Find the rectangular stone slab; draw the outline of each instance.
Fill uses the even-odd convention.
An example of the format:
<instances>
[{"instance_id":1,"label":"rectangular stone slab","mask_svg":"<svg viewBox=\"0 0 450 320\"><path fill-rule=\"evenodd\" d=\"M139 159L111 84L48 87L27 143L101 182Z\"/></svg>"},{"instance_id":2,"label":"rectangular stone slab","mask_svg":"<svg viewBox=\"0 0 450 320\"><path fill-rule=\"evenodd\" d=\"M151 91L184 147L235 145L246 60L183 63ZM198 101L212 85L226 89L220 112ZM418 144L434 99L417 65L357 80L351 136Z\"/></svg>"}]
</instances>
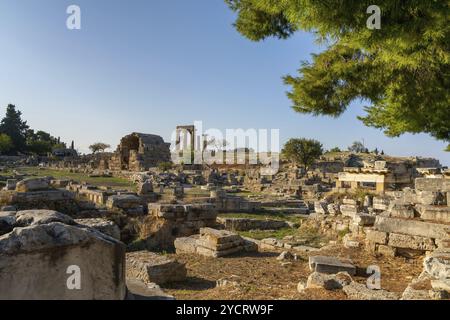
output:
<instances>
[{"instance_id":1,"label":"rectangular stone slab","mask_svg":"<svg viewBox=\"0 0 450 320\"><path fill-rule=\"evenodd\" d=\"M419 220L405 219L393 218L387 217L377 216L374 226L375 229L381 231L391 233L397 233L409 235L414 236L419 236L428 238L439 239L444 239L449 236L448 232L450 232L450 225L436 223L424 222Z\"/></svg>"},{"instance_id":2,"label":"rectangular stone slab","mask_svg":"<svg viewBox=\"0 0 450 320\"><path fill-rule=\"evenodd\" d=\"M309 266L311 271L320 272L318 273L334 274L340 272L347 272L351 275L356 275L356 267L350 263L346 261L342 261L334 257L322 256L309 256Z\"/></svg>"}]
</instances>

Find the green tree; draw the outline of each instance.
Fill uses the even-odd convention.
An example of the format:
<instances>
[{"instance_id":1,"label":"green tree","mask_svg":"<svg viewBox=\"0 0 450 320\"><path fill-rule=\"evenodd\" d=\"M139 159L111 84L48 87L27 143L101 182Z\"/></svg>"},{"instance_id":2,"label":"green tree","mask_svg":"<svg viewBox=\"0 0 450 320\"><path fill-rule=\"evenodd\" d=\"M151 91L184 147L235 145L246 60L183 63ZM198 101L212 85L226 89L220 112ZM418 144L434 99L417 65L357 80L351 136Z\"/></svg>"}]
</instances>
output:
<instances>
[{"instance_id":1,"label":"green tree","mask_svg":"<svg viewBox=\"0 0 450 320\"><path fill-rule=\"evenodd\" d=\"M11 138L13 145L11 151L18 152L22 152L26 151L26 138L29 127L26 121L23 121L21 117L22 114L14 105L10 104L7 107L5 116L0 123L0 133L6 134Z\"/></svg>"},{"instance_id":2,"label":"green tree","mask_svg":"<svg viewBox=\"0 0 450 320\"><path fill-rule=\"evenodd\" d=\"M328 151L331 153L336 153L341 152L341 151L339 147L335 147L331 149Z\"/></svg>"},{"instance_id":3,"label":"green tree","mask_svg":"<svg viewBox=\"0 0 450 320\"><path fill-rule=\"evenodd\" d=\"M1 135L0 133L0 154L4 154L9 152L13 147L13 143L11 138L7 135L2 133Z\"/></svg>"},{"instance_id":4,"label":"green tree","mask_svg":"<svg viewBox=\"0 0 450 320\"><path fill-rule=\"evenodd\" d=\"M33 154L44 155L51 152L53 148L52 144L48 141L38 140L35 140L27 142L27 151L33 153Z\"/></svg>"},{"instance_id":5,"label":"green tree","mask_svg":"<svg viewBox=\"0 0 450 320\"><path fill-rule=\"evenodd\" d=\"M351 146L348 147L348 149L350 152L359 153L365 153L367 149L362 142L358 141L354 141Z\"/></svg>"},{"instance_id":6,"label":"green tree","mask_svg":"<svg viewBox=\"0 0 450 320\"><path fill-rule=\"evenodd\" d=\"M299 139L290 139L284 146L282 153L285 157L292 161L304 166L306 172L318 157L319 158L323 153L323 149L322 145L319 141L310 139L301 138Z\"/></svg>"},{"instance_id":7,"label":"green tree","mask_svg":"<svg viewBox=\"0 0 450 320\"><path fill-rule=\"evenodd\" d=\"M364 115L358 117L365 125L381 129L389 136L398 136L404 133L426 133L440 140L450 143L450 44L449 1L380 0L376 3L381 9L381 29L371 30L367 27L367 21L370 16L366 11L373 1L363 0L320 1L314 0L225 0L231 9L237 12L236 29L250 40L259 41L271 36L284 39L301 30L314 32L317 41L327 46L322 53L314 54L311 62L302 62L298 76L286 76L283 81L292 88L288 95L295 111L315 115L340 116L354 99L361 99L367 103Z\"/></svg>"},{"instance_id":8,"label":"green tree","mask_svg":"<svg viewBox=\"0 0 450 320\"><path fill-rule=\"evenodd\" d=\"M105 143L99 142L93 144L88 148L93 152L91 153L103 152L107 149L110 148L110 145Z\"/></svg>"}]
</instances>

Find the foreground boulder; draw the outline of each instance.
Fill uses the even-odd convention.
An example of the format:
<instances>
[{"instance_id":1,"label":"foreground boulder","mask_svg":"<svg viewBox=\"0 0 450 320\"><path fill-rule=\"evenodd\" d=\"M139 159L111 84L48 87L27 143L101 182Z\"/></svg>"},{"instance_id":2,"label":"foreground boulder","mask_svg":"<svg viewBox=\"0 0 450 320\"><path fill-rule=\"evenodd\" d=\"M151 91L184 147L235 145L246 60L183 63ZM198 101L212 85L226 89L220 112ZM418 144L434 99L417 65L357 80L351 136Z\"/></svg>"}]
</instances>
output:
<instances>
[{"instance_id":1,"label":"foreground boulder","mask_svg":"<svg viewBox=\"0 0 450 320\"><path fill-rule=\"evenodd\" d=\"M0 237L0 299L41 299L45 300L62 299L78 299L89 300L116 299L120 300L126 298L125 269L125 245L117 240L89 227L78 225L69 217L59 213L46 210L31 210L24 213L18 212L21 226Z\"/></svg>"},{"instance_id":2,"label":"foreground boulder","mask_svg":"<svg viewBox=\"0 0 450 320\"><path fill-rule=\"evenodd\" d=\"M122 239L121 238L121 233L119 227L113 222L105 219L99 218L90 218L88 219L75 219L76 223L93 228L101 232L118 240Z\"/></svg>"},{"instance_id":3,"label":"foreground boulder","mask_svg":"<svg viewBox=\"0 0 450 320\"><path fill-rule=\"evenodd\" d=\"M0 212L0 235L11 232L13 229L14 225L16 221L15 214L15 212L5 211L7 212Z\"/></svg>"}]
</instances>

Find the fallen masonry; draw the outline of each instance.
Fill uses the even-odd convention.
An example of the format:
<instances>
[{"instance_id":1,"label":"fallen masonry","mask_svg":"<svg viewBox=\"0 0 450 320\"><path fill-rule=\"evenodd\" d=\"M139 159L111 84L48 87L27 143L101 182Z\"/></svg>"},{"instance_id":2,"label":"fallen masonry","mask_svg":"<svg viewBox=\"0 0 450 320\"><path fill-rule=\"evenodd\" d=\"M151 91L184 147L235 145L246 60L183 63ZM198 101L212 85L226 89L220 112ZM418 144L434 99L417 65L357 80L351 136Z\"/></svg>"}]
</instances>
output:
<instances>
[{"instance_id":1,"label":"fallen masonry","mask_svg":"<svg viewBox=\"0 0 450 320\"><path fill-rule=\"evenodd\" d=\"M356 267L348 261L343 261L334 257L324 256L309 256L309 266L311 271L322 273L333 274L340 272L346 272L351 275L356 275Z\"/></svg>"},{"instance_id":2,"label":"fallen masonry","mask_svg":"<svg viewBox=\"0 0 450 320\"><path fill-rule=\"evenodd\" d=\"M202 227L212 227L216 226L217 211L213 205L208 203L192 204L185 205L181 204L156 204L150 203L148 206L149 215L153 220L154 230L147 240L148 247L152 248L173 249L175 238L182 237L187 237L198 233Z\"/></svg>"},{"instance_id":3,"label":"fallen masonry","mask_svg":"<svg viewBox=\"0 0 450 320\"><path fill-rule=\"evenodd\" d=\"M286 221L276 220L263 220L257 219L239 218L217 217L217 222L223 225L226 230L235 231L261 230L273 230L291 227L296 226Z\"/></svg>"},{"instance_id":4,"label":"fallen masonry","mask_svg":"<svg viewBox=\"0 0 450 320\"><path fill-rule=\"evenodd\" d=\"M190 237L178 238L176 239L174 244L176 249L177 254L187 254L192 253L215 258L222 257L244 251L248 252L257 250L257 246L255 244L244 239L240 236L229 231L223 230L217 230L210 228L202 228L199 235L195 235Z\"/></svg>"},{"instance_id":5,"label":"fallen masonry","mask_svg":"<svg viewBox=\"0 0 450 320\"><path fill-rule=\"evenodd\" d=\"M173 259L171 259L163 255L151 252L132 252L126 254L126 271L127 279L138 279L147 284L154 283L159 285L171 282L177 282L185 280L187 272L185 265Z\"/></svg>"}]
</instances>

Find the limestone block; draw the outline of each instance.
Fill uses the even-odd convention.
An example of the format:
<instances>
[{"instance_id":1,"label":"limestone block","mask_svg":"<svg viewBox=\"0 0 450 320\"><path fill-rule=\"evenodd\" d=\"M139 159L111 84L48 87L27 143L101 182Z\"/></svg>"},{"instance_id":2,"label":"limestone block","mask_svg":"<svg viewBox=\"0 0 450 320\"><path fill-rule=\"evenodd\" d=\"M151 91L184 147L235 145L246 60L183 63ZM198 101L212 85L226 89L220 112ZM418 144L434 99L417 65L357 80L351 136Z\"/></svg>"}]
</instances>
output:
<instances>
[{"instance_id":1,"label":"limestone block","mask_svg":"<svg viewBox=\"0 0 450 320\"><path fill-rule=\"evenodd\" d=\"M16 228L11 232L0 237L0 299L20 299L59 300L71 299L102 300L106 299L121 300L126 297L125 272L125 245L118 241L91 228L74 225L68 225L61 222L52 222L46 223L39 217L35 219L28 219L23 221L31 221L30 225ZM67 285L69 276L68 271L70 266L77 266L80 272L81 290L70 290ZM60 219L64 221L70 221L69 217Z\"/></svg>"},{"instance_id":2,"label":"limestone block","mask_svg":"<svg viewBox=\"0 0 450 320\"><path fill-rule=\"evenodd\" d=\"M314 204L314 209L316 213L321 214L328 214L327 203L328 202L322 201L315 201Z\"/></svg>"},{"instance_id":3,"label":"limestone block","mask_svg":"<svg viewBox=\"0 0 450 320\"><path fill-rule=\"evenodd\" d=\"M425 257L423 264L425 272L436 279L445 280L450 280L450 252L442 252L436 249L436 251Z\"/></svg>"},{"instance_id":4,"label":"limestone block","mask_svg":"<svg viewBox=\"0 0 450 320\"><path fill-rule=\"evenodd\" d=\"M450 230L450 226L442 224L437 223L425 222L419 220L394 218L388 217L377 216L375 221L374 228L379 231L390 233L392 232L415 236L419 236L428 238L439 239L444 239L448 237L448 231Z\"/></svg>"},{"instance_id":5,"label":"limestone block","mask_svg":"<svg viewBox=\"0 0 450 320\"><path fill-rule=\"evenodd\" d=\"M383 232L375 230L368 230L366 234L366 239L372 242L379 244L387 244L388 236L389 235L385 232Z\"/></svg>"},{"instance_id":6,"label":"limestone block","mask_svg":"<svg viewBox=\"0 0 450 320\"><path fill-rule=\"evenodd\" d=\"M205 240L211 243L216 245L225 243L232 242L240 241L242 238L238 235L229 231L223 230L218 230L210 228L201 228L200 231L200 236Z\"/></svg>"},{"instance_id":7,"label":"limestone block","mask_svg":"<svg viewBox=\"0 0 450 320\"><path fill-rule=\"evenodd\" d=\"M177 254L192 254L196 253L196 246L197 248L196 238L192 237L181 237L175 239L174 244L176 251Z\"/></svg>"},{"instance_id":8,"label":"limestone block","mask_svg":"<svg viewBox=\"0 0 450 320\"><path fill-rule=\"evenodd\" d=\"M420 215L420 218L424 220L434 221L437 222L450 223L450 207L440 206L421 205L417 205L416 207Z\"/></svg>"},{"instance_id":9,"label":"limestone block","mask_svg":"<svg viewBox=\"0 0 450 320\"><path fill-rule=\"evenodd\" d=\"M358 207L355 205L342 204L339 209L342 214L342 215L352 217L358 213Z\"/></svg>"},{"instance_id":10,"label":"limestone block","mask_svg":"<svg viewBox=\"0 0 450 320\"><path fill-rule=\"evenodd\" d=\"M140 198L134 195L126 194L124 195L115 195L108 197L108 199L106 203L107 208L111 209L115 208L126 209L130 209L138 207L142 205L142 202Z\"/></svg>"},{"instance_id":11,"label":"limestone block","mask_svg":"<svg viewBox=\"0 0 450 320\"><path fill-rule=\"evenodd\" d=\"M48 179L44 178L29 178L18 182L16 186L16 191L19 192L27 192L34 191L45 190L49 188L49 183Z\"/></svg>"},{"instance_id":12,"label":"limestone block","mask_svg":"<svg viewBox=\"0 0 450 320\"><path fill-rule=\"evenodd\" d=\"M309 266L311 271L322 273L334 274L343 271L347 272L351 275L356 275L356 267L349 262L351 261L342 261L334 257L324 256L309 256Z\"/></svg>"},{"instance_id":13,"label":"limestone block","mask_svg":"<svg viewBox=\"0 0 450 320\"><path fill-rule=\"evenodd\" d=\"M181 281L185 280L187 272L186 269L185 264L178 261L156 253L146 251L144 252L134 252L126 254L126 274L127 278L135 278L143 281L147 283L165 284L165 283Z\"/></svg>"},{"instance_id":14,"label":"limestone block","mask_svg":"<svg viewBox=\"0 0 450 320\"><path fill-rule=\"evenodd\" d=\"M375 221L376 216L362 213L357 213L353 218L354 223L355 223L360 226L374 226L372 225L376 222Z\"/></svg>"},{"instance_id":15,"label":"limestone block","mask_svg":"<svg viewBox=\"0 0 450 320\"><path fill-rule=\"evenodd\" d=\"M393 247L400 248L405 248L417 250L431 251L435 249L436 247L432 239L418 236L413 236L394 233L390 233L389 238L388 245Z\"/></svg>"}]
</instances>

